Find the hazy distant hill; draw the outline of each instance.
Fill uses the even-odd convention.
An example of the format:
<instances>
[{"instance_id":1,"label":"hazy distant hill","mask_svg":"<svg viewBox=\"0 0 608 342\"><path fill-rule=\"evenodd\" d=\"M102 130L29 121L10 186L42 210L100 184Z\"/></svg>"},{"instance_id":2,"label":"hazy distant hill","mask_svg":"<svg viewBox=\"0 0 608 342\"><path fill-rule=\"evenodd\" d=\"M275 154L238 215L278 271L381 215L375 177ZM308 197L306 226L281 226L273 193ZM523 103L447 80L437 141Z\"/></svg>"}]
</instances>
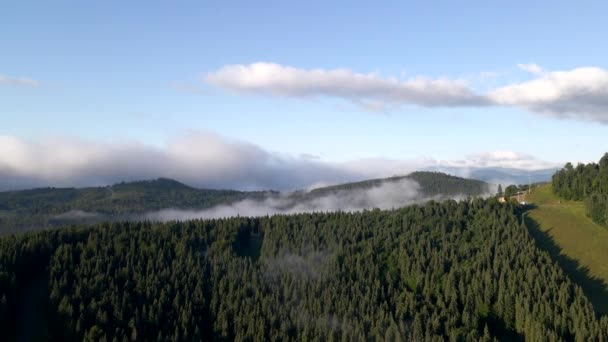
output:
<instances>
[{"instance_id":1,"label":"hazy distant hill","mask_svg":"<svg viewBox=\"0 0 608 342\"><path fill-rule=\"evenodd\" d=\"M116 184L111 186L82 188L43 188L19 191L0 192L0 231L43 228L68 223L100 222L109 218L120 219L127 219L129 214L140 213L169 207L186 209L211 207L223 203L228 203L248 198L259 199L268 196L271 192L247 192L231 190L197 189L171 179L159 178L160 179Z\"/></svg>"},{"instance_id":2,"label":"hazy distant hill","mask_svg":"<svg viewBox=\"0 0 608 342\"><path fill-rule=\"evenodd\" d=\"M366 189L379 186L383 184L387 184L399 182L403 180L412 180L419 184L421 194L429 197L436 196L451 196L455 195L476 196L486 193L489 189L489 184L485 182L477 180L458 177L439 172L418 171L405 176L399 176L348 183L314 189L307 193L310 196L321 196L330 193L346 190Z\"/></svg>"},{"instance_id":3,"label":"hazy distant hill","mask_svg":"<svg viewBox=\"0 0 608 342\"><path fill-rule=\"evenodd\" d=\"M527 170L511 168L495 167L471 168L449 167L433 167L428 169L429 171L444 172L449 174L456 175L479 180L497 184L501 182L503 186L509 184L521 184L546 182L550 181L552 176L558 169L556 168L551 168L536 170Z\"/></svg>"},{"instance_id":4,"label":"hazy distant hill","mask_svg":"<svg viewBox=\"0 0 608 342\"><path fill-rule=\"evenodd\" d=\"M157 209L170 206L179 208L188 207L209 206L228 201L238 200L247 197L264 196L265 192L244 192L232 190L222 190L200 189L193 188L171 179L161 178L154 180L121 183L106 187L72 188L43 188L20 191L0 192L0 210L26 210L38 213L58 214L75 209L86 211L94 211L109 214L116 214Z\"/></svg>"},{"instance_id":5,"label":"hazy distant hill","mask_svg":"<svg viewBox=\"0 0 608 342\"><path fill-rule=\"evenodd\" d=\"M38 229L76 223L93 223L110 220L130 220L140 214L168 208L187 210L199 210L222 205L227 205L247 199L254 201L276 198L288 199L285 205L293 207L303 202L338 193L344 194L350 191L365 190L381 186L389 187L393 184L401 183L405 180L417 182L416 193L425 198L460 195L467 196L476 196L486 193L489 187L485 182L457 177L437 172L415 172L410 175L348 183L315 189L309 192L298 191L285 195L275 191L259 191L251 192L231 190L197 189L171 179L161 178L154 180L121 183L105 187L71 188L43 188L19 191L0 192L0 232L10 232L23 230Z\"/></svg>"}]
</instances>

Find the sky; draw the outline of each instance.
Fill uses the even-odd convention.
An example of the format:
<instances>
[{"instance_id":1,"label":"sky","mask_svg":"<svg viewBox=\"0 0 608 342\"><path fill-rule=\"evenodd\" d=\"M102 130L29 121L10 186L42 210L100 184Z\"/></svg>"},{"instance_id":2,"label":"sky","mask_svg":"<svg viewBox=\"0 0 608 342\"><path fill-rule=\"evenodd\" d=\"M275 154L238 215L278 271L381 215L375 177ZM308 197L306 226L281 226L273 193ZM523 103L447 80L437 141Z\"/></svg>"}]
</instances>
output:
<instances>
[{"instance_id":1,"label":"sky","mask_svg":"<svg viewBox=\"0 0 608 342\"><path fill-rule=\"evenodd\" d=\"M494 166L533 169L559 166L568 161L595 162L608 150L608 48L605 42L608 2L500 2L397 2L171 1L38 2L24 1L0 3L0 190L37 186L77 186L167 176L200 186L243 188L295 188L372 177L391 176L431 165L474 167Z\"/></svg>"}]
</instances>

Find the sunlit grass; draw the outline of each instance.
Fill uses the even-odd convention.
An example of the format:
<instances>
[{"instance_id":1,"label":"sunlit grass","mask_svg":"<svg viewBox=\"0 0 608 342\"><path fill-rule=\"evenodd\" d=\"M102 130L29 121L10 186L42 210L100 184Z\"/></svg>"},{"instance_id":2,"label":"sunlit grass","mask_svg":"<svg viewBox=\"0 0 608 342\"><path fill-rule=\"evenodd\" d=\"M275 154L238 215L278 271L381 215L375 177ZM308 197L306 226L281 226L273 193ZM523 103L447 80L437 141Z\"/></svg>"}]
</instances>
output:
<instances>
[{"instance_id":1,"label":"sunlit grass","mask_svg":"<svg viewBox=\"0 0 608 342\"><path fill-rule=\"evenodd\" d=\"M608 290L608 238L608 229L594 223L585 213L585 208L582 202L561 200L552 193L550 183L533 189L527 200L538 207L528 212L530 217L540 224L539 228L552 238L561 249L561 253L579 262L578 269L587 269L587 274L592 278L600 279L604 284L603 289L595 284L580 284L592 292L589 295L600 312L608 313L608 298L597 298L597 296L604 296ZM586 279L574 279L579 282L589 281Z\"/></svg>"}]
</instances>

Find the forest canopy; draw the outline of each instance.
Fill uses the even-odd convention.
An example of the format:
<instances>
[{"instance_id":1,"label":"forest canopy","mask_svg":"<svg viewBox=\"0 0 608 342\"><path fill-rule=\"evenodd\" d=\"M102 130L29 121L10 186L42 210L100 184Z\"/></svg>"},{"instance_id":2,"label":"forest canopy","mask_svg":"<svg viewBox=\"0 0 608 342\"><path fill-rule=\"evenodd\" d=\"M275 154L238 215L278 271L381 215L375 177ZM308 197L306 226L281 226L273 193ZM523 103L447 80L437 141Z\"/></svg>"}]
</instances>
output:
<instances>
[{"instance_id":1,"label":"forest canopy","mask_svg":"<svg viewBox=\"0 0 608 342\"><path fill-rule=\"evenodd\" d=\"M36 330L47 332L54 340L325 340L445 340L483 340L504 339L593 341L608 339L608 317L597 318L591 303L550 257L539 249L518 216L517 206L501 203L494 199L469 201L431 202L395 210L376 210L350 213L338 212L161 223L139 222L108 223L89 228L68 228L6 236L0 239L0 328L10 339L22 336L19 319L37 315L43 318ZM28 298L41 298L35 306Z\"/></svg>"}]
</instances>

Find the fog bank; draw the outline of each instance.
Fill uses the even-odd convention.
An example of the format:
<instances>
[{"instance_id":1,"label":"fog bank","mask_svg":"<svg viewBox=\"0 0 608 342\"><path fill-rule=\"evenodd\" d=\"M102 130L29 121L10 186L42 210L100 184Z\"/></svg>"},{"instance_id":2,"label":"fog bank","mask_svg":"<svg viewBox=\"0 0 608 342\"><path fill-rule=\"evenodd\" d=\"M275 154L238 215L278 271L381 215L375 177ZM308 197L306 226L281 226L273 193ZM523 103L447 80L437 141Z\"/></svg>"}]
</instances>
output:
<instances>
[{"instance_id":1,"label":"fog bank","mask_svg":"<svg viewBox=\"0 0 608 342\"><path fill-rule=\"evenodd\" d=\"M287 214L315 212L345 211L349 212L375 208L384 209L397 208L438 198L425 196L421 193L419 183L409 179L402 179L395 182L385 182L378 186L363 189L347 190L343 189L321 194L317 194L313 192L301 193L291 193L262 200L245 200L201 210L165 209L145 214L142 219L154 221L164 221L221 218L239 216L261 216L279 214ZM463 198L462 196L452 196L453 200Z\"/></svg>"}]
</instances>

